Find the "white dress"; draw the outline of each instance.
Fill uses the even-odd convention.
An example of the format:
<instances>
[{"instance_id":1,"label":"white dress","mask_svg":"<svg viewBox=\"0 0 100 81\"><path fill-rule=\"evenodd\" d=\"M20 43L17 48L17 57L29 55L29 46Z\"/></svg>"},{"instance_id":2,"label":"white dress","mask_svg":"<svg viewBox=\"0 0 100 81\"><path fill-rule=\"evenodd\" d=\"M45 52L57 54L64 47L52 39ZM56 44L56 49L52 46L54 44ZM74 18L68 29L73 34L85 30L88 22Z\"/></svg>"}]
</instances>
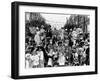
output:
<instances>
[{"instance_id":1,"label":"white dress","mask_svg":"<svg viewBox=\"0 0 100 81\"><path fill-rule=\"evenodd\" d=\"M39 55L32 55L31 59L32 61L32 66L36 66L39 65Z\"/></svg>"},{"instance_id":2,"label":"white dress","mask_svg":"<svg viewBox=\"0 0 100 81\"><path fill-rule=\"evenodd\" d=\"M26 69L30 68L29 65L29 61L27 60L25 60L25 67Z\"/></svg>"},{"instance_id":3,"label":"white dress","mask_svg":"<svg viewBox=\"0 0 100 81\"><path fill-rule=\"evenodd\" d=\"M59 65L65 65L65 56L64 55L60 55L58 61Z\"/></svg>"},{"instance_id":4,"label":"white dress","mask_svg":"<svg viewBox=\"0 0 100 81\"><path fill-rule=\"evenodd\" d=\"M52 59L50 57L48 60L48 66L52 66Z\"/></svg>"},{"instance_id":5,"label":"white dress","mask_svg":"<svg viewBox=\"0 0 100 81\"><path fill-rule=\"evenodd\" d=\"M48 66L52 66L52 58L49 58L48 61ZM47 54L50 56L52 56L52 53Z\"/></svg>"},{"instance_id":6,"label":"white dress","mask_svg":"<svg viewBox=\"0 0 100 81\"><path fill-rule=\"evenodd\" d=\"M54 58L57 58L57 52L53 52Z\"/></svg>"},{"instance_id":7,"label":"white dress","mask_svg":"<svg viewBox=\"0 0 100 81\"><path fill-rule=\"evenodd\" d=\"M25 68L28 69L26 68L31 68L31 54L29 53L28 52L25 56L26 60L25 58Z\"/></svg>"},{"instance_id":8,"label":"white dress","mask_svg":"<svg viewBox=\"0 0 100 81\"><path fill-rule=\"evenodd\" d=\"M39 61L40 67L44 67L44 55L43 51L39 51L37 52L39 56Z\"/></svg>"},{"instance_id":9,"label":"white dress","mask_svg":"<svg viewBox=\"0 0 100 81\"><path fill-rule=\"evenodd\" d=\"M39 51L37 52L40 57L40 60L44 60L44 56L43 51Z\"/></svg>"}]
</instances>

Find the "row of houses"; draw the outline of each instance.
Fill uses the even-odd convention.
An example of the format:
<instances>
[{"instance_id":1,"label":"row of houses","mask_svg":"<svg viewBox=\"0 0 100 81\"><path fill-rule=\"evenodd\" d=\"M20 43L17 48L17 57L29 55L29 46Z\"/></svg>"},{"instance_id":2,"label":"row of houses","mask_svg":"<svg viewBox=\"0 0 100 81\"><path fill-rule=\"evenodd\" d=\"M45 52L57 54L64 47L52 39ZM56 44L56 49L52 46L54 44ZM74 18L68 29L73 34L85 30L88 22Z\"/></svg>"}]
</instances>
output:
<instances>
[{"instance_id":1,"label":"row of houses","mask_svg":"<svg viewBox=\"0 0 100 81\"><path fill-rule=\"evenodd\" d=\"M82 28L84 33L89 33L89 30L90 20L89 16L85 15L72 15L68 18L70 19L67 19L66 25L70 24L71 25L75 26L79 28Z\"/></svg>"}]
</instances>

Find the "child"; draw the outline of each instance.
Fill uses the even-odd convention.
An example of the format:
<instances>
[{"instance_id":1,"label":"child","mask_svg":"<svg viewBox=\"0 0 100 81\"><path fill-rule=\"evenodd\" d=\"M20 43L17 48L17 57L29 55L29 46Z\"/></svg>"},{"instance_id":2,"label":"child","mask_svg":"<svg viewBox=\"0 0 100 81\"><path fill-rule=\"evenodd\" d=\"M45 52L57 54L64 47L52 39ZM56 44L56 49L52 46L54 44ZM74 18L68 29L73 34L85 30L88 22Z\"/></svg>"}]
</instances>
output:
<instances>
[{"instance_id":1,"label":"child","mask_svg":"<svg viewBox=\"0 0 100 81\"><path fill-rule=\"evenodd\" d=\"M78 52L74 53L74 64L75 66L79 64L78 59L78 53L76 53Z\"/></svg>"},{"instance_id":2,"label":"child","mask_svg":"<svg viewBox=\"0 0 100 81\"><path fill-rule=\"evenodd\" d=\"M31 54L30 53L26 53L25 58L25 68L31 68Z\"/></svg>"},{"instance_id":3,"label":"child","mask_svg":"<svg viewBox=\"0 0 100 81\"><path fill-rule=\"evenodd\" d=\"M80 47L78 48L79 60L79 65L82 65L82 61L84 48Z\"/></svg>"},{"instance_id":4,"label":"child","mask_svg":"<svg viewBox=\"0 0 100 81\"><path fill-rule=\"evenodd\" d=\"M53 49L53 66L57 66L58 62L57 64L58 57L58 54L57 49Z\"/></svg>"},{"instance_id":5,"label":"child","mask_svg":"<svg viewBox=\"0 0 100 81\"><path fill-rule=\"evenodd\" d=\"M86 58L86 54L85 50L83 51L82 52L81 63L83 66L85 64Z\"/></svg>"},{"instance_id":6,"label":"child","mask_svg":"<svg viewBox=\"0 0 100 81\"><path fill-rule=\"evenodd\" d=\"M44 54L42 50L41 49L40 47L39 50L38 49L37 53L39 56L39 63L40 67L44 67Z\"/></svg>"},{"instance_id":7,"label":"child","mask_svg":"<svg viewBox=\"0 0 100 81\"><path fill-rule=\"evenodd\" d=\"M74 66L80 65L79 64L79 59L78 48L74 48L73 55L73 60Z\"/></svg>"},{"instance_id":8,"label":"child","mask_svg":"<svg viewBox=\"0 0 100 81\"><path fill-rule=\"evenodd\" d=\"M32 67L35 68L39 67L39 56L37 52L35 51L33 51L32 54L31 58L32 62Z\"/></svg>"},{"instance_id":9,"label":"child","mask_svg":"<svg viewBox=\"0 0 100 81\"><path fill-rule=\"evenodd\" d=\"M64 54L61 52L59 52L59 56L58 60L59 66L61 66L65 65L65 60L66 62Z\"/></svg>"},{"instance_id":10,"label":"child","mask_svg":"<svg viewBox=\"0 0 100 81\"><path fill-rule=\"evenodd\" d=\"M52 59L53 57L53 49L50 49L49 53L48 54L48 67L52 67L53 66L53 62L52 64L53 61Z\"/></svg>"}]
</instances>

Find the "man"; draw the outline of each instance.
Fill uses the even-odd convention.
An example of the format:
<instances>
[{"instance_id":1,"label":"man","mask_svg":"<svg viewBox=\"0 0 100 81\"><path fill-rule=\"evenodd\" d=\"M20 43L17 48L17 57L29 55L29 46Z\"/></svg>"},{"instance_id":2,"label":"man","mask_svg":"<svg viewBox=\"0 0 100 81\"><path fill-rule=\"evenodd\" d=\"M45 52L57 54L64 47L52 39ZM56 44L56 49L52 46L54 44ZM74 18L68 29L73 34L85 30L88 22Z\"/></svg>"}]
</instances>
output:
<instances>
[{"instance_id":1,"label":"man","mask_svg":"<svg viewBox=\"0 0 100 81\"><path fill-rule=\"evenodd\" d=\"M90 63L90 53L89 55L90 51L90 49L89 46L86 50L86 65L89 65Z\"/></svg>"},{"instance_id":2,"label":"man","mask_svg":"<svg viewBox=\"0 0 100 81\"><path fill-rule=\"evenodd\" d=\"M78 34L76 30L76 27L75 27L72 32L72 34L73 46L75 46L76 41Z\"/></svg>"},{"instance_id":3,"label":"man","mask_svg":"<svg viewBox=\"0 0 100 81\"><path fill-rule=\"evenodd\" d=\"M41 42L40 37L40 32L38 28L35 36L34 39L37 45L38 47Z\"/></svg>"}]
</instances>

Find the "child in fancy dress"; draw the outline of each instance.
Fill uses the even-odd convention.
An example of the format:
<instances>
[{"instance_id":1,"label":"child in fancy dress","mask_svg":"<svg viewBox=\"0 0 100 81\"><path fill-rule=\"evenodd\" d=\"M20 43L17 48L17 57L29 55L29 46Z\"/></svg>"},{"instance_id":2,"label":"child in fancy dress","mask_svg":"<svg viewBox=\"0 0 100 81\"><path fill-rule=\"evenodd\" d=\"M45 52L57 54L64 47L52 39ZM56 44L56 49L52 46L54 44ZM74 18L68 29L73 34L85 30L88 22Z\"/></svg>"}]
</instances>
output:
<instances>
[{"instance_id":1,"label":"child in fancy dress","mask_svg":"<svg viewBox=\"0 0 100 81\"><path fill-rule=\"evenodd\" d=\"M39 56L37 52L38 51L33 51L32 54L31 58L32 62L32 68L38 68L39 66Z\"/></svg>"},{"instance_id":2,"label":"child in fancy dress","mask_svg":"<svg viewBox=\"0 0 100 81\"><path fill-rule=\"evenodd\" d=\"M53 65L54 67L58 66L57 59L58 61L58 53L56 49L53 49Z\"/></svg>"},{"instance_id":3,"label":"child in fancy dress","mask_svg":"<svg viewBox=\"0 0 100 81\"><path fill-rule=\"evenodd\" d=\"M44 54L42 50L41 49L40 47L39 50L38 49L37 53L39 56L39 65L40 67L44 67Z\"/></svg>"},{"instance_id":4,"label":"child in fancy dress","mask_svg":"<svg viewBox=\"0 0 100 81\"><path fill-rule=\"evenodd\" d=\"M48 54L48 65L46 66L51 67L53 66L53 49L50 49L49 53Z\"/></svg>"},{"instance_id":5,"label":"child in fancy dress","mask_svg":"<svg viewBox=\"0 0 100 81\"><path fill-rule=\"evenodd\" d=\"M59 56L58 61L59 66L64 66L66 61L65 56L62 52L59 52Z\"/></svg>"},{"instance_id":6,"label":"child in fancy dress","mask_svg":"<svg viewBox=\"0 0 100 81\"><path fill-rule=\"evenodd\" d=\"M31 68L31 54L30 53L26 53L25 56L25 66L26 70L27 68Z\"/></svg>"}]
</instances>

